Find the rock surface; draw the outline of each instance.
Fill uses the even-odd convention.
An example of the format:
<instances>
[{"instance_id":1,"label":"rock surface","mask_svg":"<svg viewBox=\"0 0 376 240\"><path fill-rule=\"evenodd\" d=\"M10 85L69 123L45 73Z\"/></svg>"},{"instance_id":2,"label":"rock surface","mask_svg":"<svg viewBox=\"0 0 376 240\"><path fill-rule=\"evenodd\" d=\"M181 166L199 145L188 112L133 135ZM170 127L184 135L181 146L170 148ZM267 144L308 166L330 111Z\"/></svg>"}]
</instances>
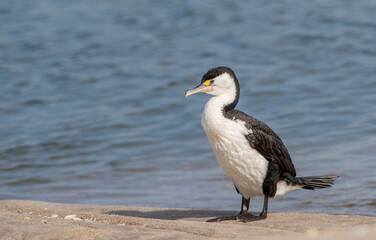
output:
<instances>
[{"instance_id":1,"label":"rock surface","mask_svg":"<svg viewBox=\"0 0 376 240\"><path fill-rule=\"evenodd\" d=\"M1 239L108 239L247 239L251 238L262 239L318 239L322 240L331 239L376 239L376 218L367 216L290 213L270 213L267 219L262 221L244 223L236 221L216 222L205 222L208 220L220 216L237 214L233 212L182 209L171 209L136 207L120 206L103 206L66 204L17 200L2 200L0 204L0 233Z\"/></svg>"}]
</instances>

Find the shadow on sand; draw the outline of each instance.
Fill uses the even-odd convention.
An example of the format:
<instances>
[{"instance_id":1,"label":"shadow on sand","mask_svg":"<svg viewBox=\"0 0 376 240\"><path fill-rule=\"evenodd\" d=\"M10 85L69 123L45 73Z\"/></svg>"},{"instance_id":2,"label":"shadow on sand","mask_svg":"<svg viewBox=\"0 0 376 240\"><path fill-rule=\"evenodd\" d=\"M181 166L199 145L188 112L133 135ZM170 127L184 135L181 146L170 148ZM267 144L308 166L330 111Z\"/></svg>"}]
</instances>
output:
<instances>
[{"instance_id":1,"label":"shadow on sand","mask_svg":"<svg viewBox=\"0 0 376 240\"><path fill-rule=\"evenodd\" d=\"M128 210L112 211L106 212L106 214L113 215L117 215L134 217L145 218L155 219L168 220L174 220L188 218L211 218L215 217L214 220L221 216L232 216L238 213L230 211L198 210L185 210L173 209L171 210L166 210L148 211ZM212 220L214 219L210 219L208 221Z\"/></svg>"}]
</instances>

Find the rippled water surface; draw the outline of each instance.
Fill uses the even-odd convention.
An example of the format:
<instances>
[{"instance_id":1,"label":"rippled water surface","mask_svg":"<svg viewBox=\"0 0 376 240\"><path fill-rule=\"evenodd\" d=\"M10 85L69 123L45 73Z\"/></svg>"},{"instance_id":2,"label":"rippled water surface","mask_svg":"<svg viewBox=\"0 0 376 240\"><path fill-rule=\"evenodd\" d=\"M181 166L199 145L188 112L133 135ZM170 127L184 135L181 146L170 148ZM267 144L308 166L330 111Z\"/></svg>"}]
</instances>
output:
<instances>
[{"instance_id":1,"label":"rippled water surface","mask_svg":"<svg viewBox=\"0 0 376 240\"><path fill-rule=\"evenodd\" d=\"M229 2L207 1L31 1L4 1L0 5L0 199L12 198L77 203L239 210L240 197L217 163L200 125L201 112L209 96L197 94L185 100L184 91L198 84L203 74L212 67L224 65L234 69L240 81L241 97L238 108L265 122L279 134L289 149L299 176L338 173L341 177L333 189L317 191L297 191L271 201L270 211L376 215L376 34L376 1L233 1ZM261 211L261 199L251 201L253 211Z\"/></svg>"}]
</instances>

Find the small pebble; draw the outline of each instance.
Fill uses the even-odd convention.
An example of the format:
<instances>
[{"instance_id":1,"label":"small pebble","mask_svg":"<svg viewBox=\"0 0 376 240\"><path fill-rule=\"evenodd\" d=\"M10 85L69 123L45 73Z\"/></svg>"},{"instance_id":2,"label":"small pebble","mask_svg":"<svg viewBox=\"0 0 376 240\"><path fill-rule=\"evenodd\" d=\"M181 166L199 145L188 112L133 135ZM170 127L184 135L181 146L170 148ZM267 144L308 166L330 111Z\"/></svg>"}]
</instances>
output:
<instances>
[{"instance_id":1,"label":"small pebble","mask_svg":"<svg viewBox=\"0 0 376 240\"><path fill-rule=\"evenodd\" d=\"M73 218L73 220L77 221L81 221L82 219L78 217L74 217L76 218Z\"/></svg>"},{"instance_id":2,"label":"small pebble","mask_svg":"<svg viewBox=\"0 0 376 240\"><path fill-rule=\"evenodd\" d=\"M53 214L52 216L51 214L51 218L57 218L59 216L57 214Z\"/></svg>"},{"instance_id":3,"label":"small pebble","mask_svg":"<svg viewBox=\"0 0 376 240\"><path fill-rule=\"evenodd\" d=\"M71 215L68 215L63 218L66 220L70 220L75 218L76 217L78 216L75 214Z\"/></svg>"},{"instance_id":4,"label":"small pebble","mask_svg":"<svg viewBox=\"0 0 376 240\"><path fill-rule=\"evenodd\" d=\"M24 217L24 220L29 220L31 218L29 217Z\"/></svg>"}]
</instances>

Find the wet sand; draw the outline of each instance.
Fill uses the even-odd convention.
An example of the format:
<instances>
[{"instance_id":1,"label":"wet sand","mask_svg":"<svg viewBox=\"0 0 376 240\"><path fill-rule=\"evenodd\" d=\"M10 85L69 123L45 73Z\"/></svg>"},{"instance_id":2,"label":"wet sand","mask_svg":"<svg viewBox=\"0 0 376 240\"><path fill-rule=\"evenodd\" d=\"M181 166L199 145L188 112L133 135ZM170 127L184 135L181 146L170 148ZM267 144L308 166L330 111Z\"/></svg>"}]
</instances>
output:
<instances>
[{"instance_id":1,"label":"wet sand","mask_svg":"<svg viewBox=\"0 0 376 240\"><path fill-rule=\"evenodd\" d=\"M1 239L246 239L250 238L265 239L322 239L376 239L376 218L367 216L290 213L270 213L267 219L263 221L244 223L237 221L215 222L205 222L218 216L233 215L237 212L214 211L183 209L173 209L138 207L120 206L104 206L65 204L44 202L17 200L2 200L0 204L0 229Z\"/></svg>"}]
</instances>

